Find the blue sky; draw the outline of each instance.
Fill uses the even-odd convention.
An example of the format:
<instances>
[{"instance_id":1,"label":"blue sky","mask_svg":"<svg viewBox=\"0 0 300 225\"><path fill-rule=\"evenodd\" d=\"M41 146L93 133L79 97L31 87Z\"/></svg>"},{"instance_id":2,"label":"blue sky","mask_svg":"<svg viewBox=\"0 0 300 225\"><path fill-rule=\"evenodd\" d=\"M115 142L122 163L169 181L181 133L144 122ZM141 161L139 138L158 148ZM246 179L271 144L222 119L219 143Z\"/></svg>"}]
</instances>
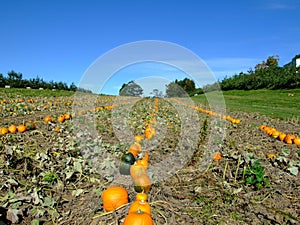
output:
<instances>
[{"instance_id":1,"label":"blue sky","mask_svg":"<svg viewBox=\"0 0 300 225\"><path fill-rule=\"evenodd\" d=\"M217 79L222 80L226 75L231 76L242 71L245 72L269 56L278 55L280 59L279 64L283 65L289 62L295 55L300 53L300 28L299 24L300 18L299 10L300 4L299 0L258 0L232 1L163 0L140 1L136 0L75 0L71 1L47 0L42 1L34 0L6 0L0 2L0 73L5 75L11 70L22 73L24 78L33 78L38 76L47 81L53 80L79 84L82 77L93 62L110 50L128 43L145 40L159 40L174 43L188 49L197 55L206 63ZM106 82L102 92L109 94L117 94L122 83L137 79L145 79L137 76L142 69L140 65L135 68L122 69ZM185 74L172 70L168 73L162 73L166 80L173 80ZM157 75L157 71L160 66L147 69L149 73L142 76Z\"/></svg>"}]
</instances>

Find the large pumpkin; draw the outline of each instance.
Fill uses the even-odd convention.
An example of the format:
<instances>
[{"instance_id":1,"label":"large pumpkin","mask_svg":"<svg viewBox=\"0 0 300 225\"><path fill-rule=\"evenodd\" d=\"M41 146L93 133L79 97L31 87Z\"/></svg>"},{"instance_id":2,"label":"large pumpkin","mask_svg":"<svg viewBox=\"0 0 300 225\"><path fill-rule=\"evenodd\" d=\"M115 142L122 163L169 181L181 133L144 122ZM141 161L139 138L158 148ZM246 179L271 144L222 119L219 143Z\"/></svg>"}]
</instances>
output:
<instances>
[{"instance_id":1,"label":"large pumpkin","mask_svg":"<svg viewBox=\"0 0 300 225\"><path fill-rule=\"evenodd\" d=\"M153 225L153 222L151 217L150 214L142 212L143 211L139 210L135 213L129 213L125 218L123 225Z\"/></svg>"},{"instance_id":2,"label":"large pumpkin","mask_svg":"<svg viewBox=\"0 0 300 225\"><path fill-rule=\"evenodd\" d=\"M105 190L102 194L103 207L105 210L106 211L112 211L121 206L128 203L128 194L125 188L118 186L114 186L116 187L110 187Z\"/></svg>"}]
</instances>

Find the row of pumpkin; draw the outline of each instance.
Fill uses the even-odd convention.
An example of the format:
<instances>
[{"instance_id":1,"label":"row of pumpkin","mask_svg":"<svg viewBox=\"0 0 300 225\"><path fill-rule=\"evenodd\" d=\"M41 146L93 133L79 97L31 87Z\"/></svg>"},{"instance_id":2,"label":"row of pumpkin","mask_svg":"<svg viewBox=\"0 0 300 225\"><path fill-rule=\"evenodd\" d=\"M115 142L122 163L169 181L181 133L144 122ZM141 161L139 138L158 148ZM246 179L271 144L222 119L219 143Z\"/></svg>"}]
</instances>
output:
<instances>
[{"instance_id":1,"label":"row of pumpkin","mask_svg":"<svg viewBox=\"0 0 300 225\"><path fill-rule=\"evenodd\" d=\"M260 130L261 130L267 134L269 136L281 141L285 142L287 144L294 144L300 146L300 137L297 137L293 134L287 134L283 132L278 131L276 128L264 125L260 125Z\"/></svg>"},{"instance_id":2,"label":"row of pumpkin","mask_svg":"<svg viewBox=\"0 0 300 225\"><path fill-rule=\"evenodd\" d=\"M17 133L22 133L26 131L33 130L37 127L36 126L35 122L25 121L24 124L21 124L17 126L15 125L11 125L8 127L0 127L0 135L4 135L10 133L14 133L19 132ZM66 121L71 119L71 115L67 113L66 113L59 116L56 121L60 123L62 123ZM55 121L50 115L44 117L44 122L49 123L54 123Z\"/></svg>"},{"instance_id":3,"label":"row of pumpkin","mask_svg":"<svg viewBox=\"0 0 300 225\"><path fill-rule=\"evenodd\" d=\"M205 109L201 107L187 104L182 102L177 99L173 98L172 100L178 103L193 109L202 112L200 113L208 114L206 115L222 118L220 119L225 120L231 122L233 124L238 124L242 121L240 119L234 118L228 115L224 115L220 113L215 112L210 110Z\"/></svg>"},{"instance_id":4,"label":"row of pumpkin","mask_svg":"<svg viewBox=\"0 0 300 225\"><path fill-rule=\"evenodd\" d=\"M147 194L151 189L151 181L147 173L149 155L147 151L143 151L141 143L143 139L150 139L157 134L154 125L157 123L155 118L158 111L158 104L159 102L157 98L154 105L154 110L152 110L151 115L145 122L144 136L140 135L134 137L134 142L129 148L127 152L122 155L119 170L121 175L130 175L134 185L134 189L137 193L136 196L136 200L132 203L124 220L123 225L146 224L153 225L153 221L151 217L151 208L148 202L148 198ZM105 211L113 211L124 205L128 203L128 194L125 188L118 186L114 186L106 189L102 194L103 207Z\"/></svg>"}]
</instances>

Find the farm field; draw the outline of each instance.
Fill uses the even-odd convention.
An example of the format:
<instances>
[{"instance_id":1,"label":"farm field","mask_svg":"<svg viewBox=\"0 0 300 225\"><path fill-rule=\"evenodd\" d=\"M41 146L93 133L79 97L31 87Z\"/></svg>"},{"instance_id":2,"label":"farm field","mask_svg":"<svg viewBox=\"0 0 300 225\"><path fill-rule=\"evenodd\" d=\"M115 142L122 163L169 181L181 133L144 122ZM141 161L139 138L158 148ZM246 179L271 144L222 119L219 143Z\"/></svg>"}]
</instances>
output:
<instances>
[{"instance_id":1,"label":"farm field","mask_svg":"<svg viewBox=\"0 0 300 225\"><path fill-rule=\"evenodd\" d=\"M193 101L184 98L174 99L141 98L105 96L68 92L41 90L0 89L0 113L1 117L0 152L0 223L9 224L122 224L137 193L130 175L120 175L121 158L136 141L134 136L142 136L144 139L138 141L143 151L149 154L147 174L151 180L151 190L145 189L151 209L151 218L155 224L300 224L300 146L293 141L290 145L273 134L274 128L280 132L300 137L299 117L300 113L300 90L269 91L265 90L251 91L229 91L224 93L227 110L225 116L211 110L204 95L192 97ZM107 188L116 185L125 187L129 197L129 203L112 212L105 212L101 195ZM12 125L27 125L25 132L3 132ZM149 137L146 132L150 125L154 131ZM213 100L214 93L209 93ZM209 104L217 104L217 100Z\"/></svg>"}]
</instances>

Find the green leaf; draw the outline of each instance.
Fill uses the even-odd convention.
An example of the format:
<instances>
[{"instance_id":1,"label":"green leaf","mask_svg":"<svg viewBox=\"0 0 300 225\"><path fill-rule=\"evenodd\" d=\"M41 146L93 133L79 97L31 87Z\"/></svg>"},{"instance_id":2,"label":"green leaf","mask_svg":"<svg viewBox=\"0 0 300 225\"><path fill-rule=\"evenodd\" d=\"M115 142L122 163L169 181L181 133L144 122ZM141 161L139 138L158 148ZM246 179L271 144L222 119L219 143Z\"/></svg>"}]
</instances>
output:
<instances>
[{"instance_id":1,"label":"green leaf","mask_svg":"<svg viewBox=\"0 0 300 225\"><path fill-rule=\"evenodd\" d=\"M290 150L286 149L282 149L282 152L284 156L288 156L290 154Z\"/></svg>"},{"instance_id":2,"label":"green leaf","mask_svg":"<svg viewBox=\"0 0 300 225\"><path fill-rule=\"evenodd\" d=\"M38 219L34 219L31 221L31 225L39 225L40 223L40 221Z\"/></svg>"},{"instance_id":3,"label":"green leaf","mask_svg":"<svg viewBox=\"0 0 300 225\"><path fill-rule=\"evenodd\" d=\"M290 167L287 169L291 174L292 174L296 176L298 175L298 167L294 166Z\"/></svg>"}]
</instances>

